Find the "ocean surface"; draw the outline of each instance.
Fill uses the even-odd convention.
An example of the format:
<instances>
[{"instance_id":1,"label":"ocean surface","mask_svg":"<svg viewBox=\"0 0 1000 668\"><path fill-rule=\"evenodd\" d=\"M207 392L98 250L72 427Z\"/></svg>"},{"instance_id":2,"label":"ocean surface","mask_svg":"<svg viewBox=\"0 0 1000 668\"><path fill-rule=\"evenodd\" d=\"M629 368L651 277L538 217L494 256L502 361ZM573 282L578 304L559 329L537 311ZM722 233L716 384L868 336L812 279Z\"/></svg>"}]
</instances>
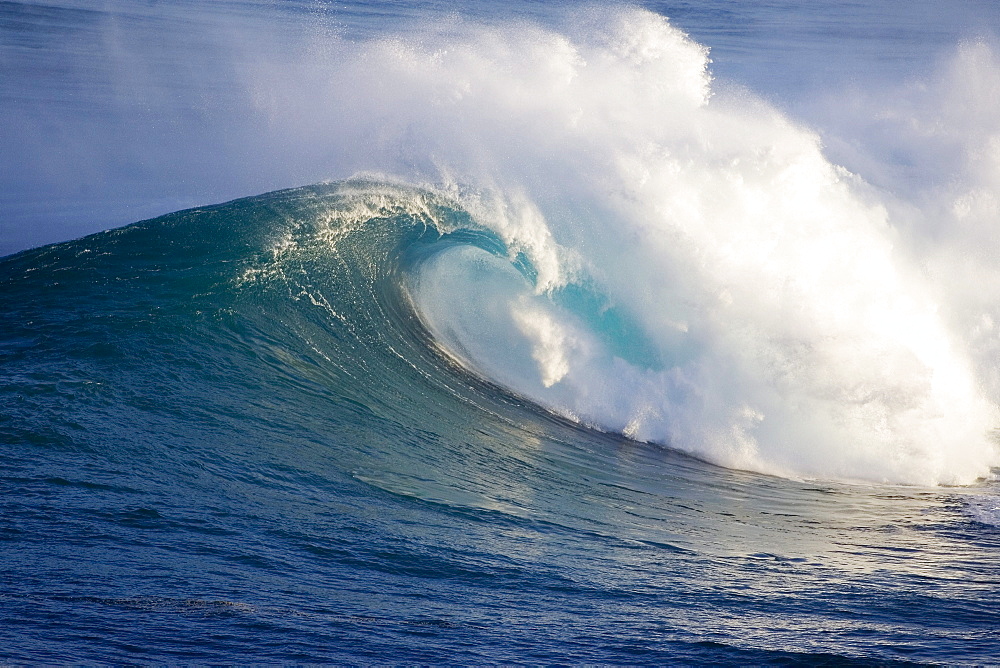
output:
<instances>
[{"instance_id":1,"label":"ocean surface","mask_svg":"<svg viewBox=\"0 0 1000 668\"><path fill-rule=\"evenodd\" d=\"M1000 659L1000 8L994 2L650 2L622 5L552 2L92 1L0 2L0 530L0 662L14 664L179 663L814 665L991 664Z\"/></svg>"}]
</instances>

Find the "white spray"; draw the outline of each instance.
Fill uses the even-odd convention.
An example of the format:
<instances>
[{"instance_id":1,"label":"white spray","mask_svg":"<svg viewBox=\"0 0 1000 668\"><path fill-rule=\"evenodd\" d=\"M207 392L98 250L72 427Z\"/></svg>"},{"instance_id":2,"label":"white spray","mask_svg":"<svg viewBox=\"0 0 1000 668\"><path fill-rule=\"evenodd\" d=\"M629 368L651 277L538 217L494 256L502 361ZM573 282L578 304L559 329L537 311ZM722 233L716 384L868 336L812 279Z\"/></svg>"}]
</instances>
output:
<instances>
[{"instance_id":1,"label":"white spray","mask_svg":"<svg viewBox=\"0 0 1000 668\"><path fill-rule=\"evenodd\" d=\"M883 201L871 187L825 158L818 137L747 94L712 98L706 50L654 14L633 10L613 13L610 25L559 34L530 27L464 28L459 38L374 43L360 60L380 83L368 101L388 112L398 127L387 144L398 148L401 136L413 141L414 155L433 158L424 175L453 184L475 217L533 260L539 275L531 285L504 262L475 249L450 250L427 264L413 291L430 328L469 365L556 411L600 428L671 445L729 466L792 475L936 483L968 482L988 474L998 455L987 433L998 424L985 366L942 310L942 299L963 286L934 284L927 272L928 257L914 255ZM650 368L618 356L578 315L549 298L561 285L582 280L593 282L613 307L631 315L662 362ZM980 329L996 322L986 311ZM975 271L996 274L991 265Z\"/></svg>"}]
</instances>

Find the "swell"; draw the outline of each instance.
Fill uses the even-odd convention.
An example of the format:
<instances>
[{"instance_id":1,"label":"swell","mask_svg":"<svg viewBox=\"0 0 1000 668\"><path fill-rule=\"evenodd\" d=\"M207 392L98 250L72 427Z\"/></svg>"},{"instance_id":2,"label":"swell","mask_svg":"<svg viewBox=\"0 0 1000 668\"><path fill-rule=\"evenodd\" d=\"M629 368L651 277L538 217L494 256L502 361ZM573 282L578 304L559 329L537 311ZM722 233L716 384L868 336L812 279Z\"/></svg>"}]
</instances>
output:
<instances>
[{"instance_id":1,"label":"swell","mask_svg":"<svg viewBox=\"0 0 1000 668\"><path fill-rule=\"evenodd\" d=\"M808 396L782 396L774 411L796 416L788 426L749 408L772 380L765 374L721 391L711 373L731 374L729 342L684 341L684 336L651 330L641 314L618 302L598 273L544 237L535 246L490 216L500 205L483 192L451 193L360 177L352 181L299 188L178 214L22 254L4 260L5 336L3 354L11 379L6 394L15 442L56 444L69 449L112 443L126 449L153 425L189 420L214 434L229 428L306 434L327 416L334 419L320 430L335 441L370 429L368 419L381 425L360 441L382 441L380 428L433 435L433 440L468 441L467 423L486 418L516 442L546 431L555 416L604 431L670 446L719 464L793 476L894 479L940 482L989 474L990 454L942 468L939 455L922 446L919 419L915 430L881 434L866 423L845 427L808 412ZM943 434L939 448L978 447L969 436ZM845 465L845 442L861 434L863 452ZM895 459L877 469L860 468L888 455ZM856 410L854 400L841 401L843 410ZM365 459L364 446L352 457Z\"/></svg>"},{"instance_id":2,"label":"swell","mask_svg":"<svg viewBox=\"0 0 1000 668\"><path fill-rule=\"evenodd\" d=\"M88 452L166 473L173 466L191 476L194 463L221 467L227 476L249 477L280 448L305 443L337 454L343 471L365 471L388 450L418 471L421 452L438 443L524 442L553 428L555 418L455 364L426 331L406 290L406 275L442 248L473 245L501 254L504 243L479 227L449 198L427 191L367 179L288 190L178 213L70 242L24 252L0 262L3 386L4 442L24 447L27 458L47 452ZM468 425L480 425L475 437Z\"/></svg>"},{"instance_id":3,"label":"swell","mask_svg":"<svg viewBox=\"0 0 1000 668\"><path fill-rule=\"evenodd\" d=\"M235 280L233 312L249 319L276 350L283 344L266 313L283 314L309 363L353 379L388 353L434 377L408 343L406 298L437 343L464 366L569 419L641 440L661 443L729 467L793 476L926 483L967 483L987 475L1000 456L988 432L998 425L997 324L996 212L997 58L987 41L967 45L917 86L855 96L866 127L841 103L825 127L842 130L833 142L743 89L714 80L707 49L655 12L615 6L553 15L545 22L479 23L461 18L353 41L322 35L250 45L202 35L226 55L235 107L248 113L239 124L216 108L199 128L224 127L242 148L234 151L206 142L162 154L184 166L198 151L217 157L209 183L246 173L269 175L274 181L240 181L244 192L367 170L426 187L421 195L370 184L325 200L317 189L265 198L242 208L243 228L218 210L202 212L221 228L174 239L148 237L190 262L108 245L139 268L106 286L124 314L135 310L115 294L147 302L135 279L166 302L172 285L179 303L202 294L211 313L213 295ZM476 229L478 238L441 240L422 252L415 226L447 236L455 227ZM152 135L130 148L151 161L171 140ZM129 176L112 169L103 180L142 197ZM152 310L136 319L156 339L164 313ZM148 64L149 56L124 44L116 55L128 64ZM81 258L75 281L92 286L97 265ZM332 335L344 341L347 363L325 346ZM84 340L97 325L80 320ZM251 160L244 151L266 137ZM386 291L404 284L407 298ZM84 141L80 155L97 153Z\"/></svg>"}]
</instances>

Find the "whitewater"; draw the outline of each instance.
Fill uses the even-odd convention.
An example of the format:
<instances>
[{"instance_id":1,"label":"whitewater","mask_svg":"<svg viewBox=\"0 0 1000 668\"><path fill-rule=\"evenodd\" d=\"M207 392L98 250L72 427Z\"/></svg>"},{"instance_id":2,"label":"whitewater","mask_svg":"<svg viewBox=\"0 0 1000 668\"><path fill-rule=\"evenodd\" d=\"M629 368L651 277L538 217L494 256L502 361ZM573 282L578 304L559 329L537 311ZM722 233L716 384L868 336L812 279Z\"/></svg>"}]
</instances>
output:
<instances>
[{"instance_id":1,"label":"whitewater","mask_svg":"<svg viewBox=\"0 0 1000 668\"><path fill-rule=\"evenodd\" d=\"M0 478L3 489L2 657L13 662L112 661L775 663L828 661L981 663L996 655L1000 440L1000 262L1000 63L995 9L969 2L943 20L922 4L893 32L891 6L832 20L829 9L685 5L456 7L255 3L177 8L8 3L0 10L5 212L0 268ZM726 32L739 19L817 26L828 47L845 42L844 77L818 59L785 62L780 53L809 53L792 36L752 52Z\"/></svg>"}]
</instances>

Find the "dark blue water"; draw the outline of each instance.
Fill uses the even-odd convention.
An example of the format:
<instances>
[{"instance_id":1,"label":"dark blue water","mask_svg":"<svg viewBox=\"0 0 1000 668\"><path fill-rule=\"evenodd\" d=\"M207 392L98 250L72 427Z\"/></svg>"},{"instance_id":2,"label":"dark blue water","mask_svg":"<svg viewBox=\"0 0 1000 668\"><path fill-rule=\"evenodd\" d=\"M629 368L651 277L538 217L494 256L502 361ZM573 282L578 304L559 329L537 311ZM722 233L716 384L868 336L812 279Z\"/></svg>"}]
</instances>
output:
<instances>
[{"instance_id":1,"label":"dark blue water","mask_svg":"<svg viewBox=\"0 0 1000 668\"><path fill-rule=\"evenodd\" d=\"M702 305L721 325L692 316L685 336L656 329L654 314L682 312L657 300L656 284L696 282L662 266L688 256L653 253L665 229L632 224L638 189L618 200L605 149L642 177L620 139L663 119L693 135L672 103L630 113L570 90L571 108L543 96L564 79L555 65L520 96L518 85L563 48L544 33L572 23L559 8L539 3L467 8L477 22L526 33L543 56L521 71L488 36L440 3L327 4L40 4L1 3L3 248L12 251L189 205L251 195L9 255L0 264L0 660L11 663L798 664L990 664L1000 653L1000 490L991 472L996 450L958 439L936 449L872 441L880 455L848 457L858 446L803 427L775 445L761 429L756 458L724 468L741 453L685 442L687 410L707 421L730 415L712 378L658 389L669 378L714 366L750 374L725 334L746 327L740 312ZM652 6L710 47L722 88L742 82L805 113L826 90L848 85L874 60L878 81L927 70L962 38L997 27L988 7L968 3L946 16L884 5L794 11L782 3ZM515 69L479 112L474 123L448 110L449 95L481 90L475 58L441 71L403 36L400 65L375 49L360 60L378 82L330 62L382 35L427 35L413 25L441 21L450 51L484 54ZM792 361L806 359L806 377L826 375L827 336L786 342L760 296L762 359L782 361L783 376L728 376L747 406L794 387L786 418L815 398ZM748 193L799 132L740 110L736 126L777 148L765 157L719 139L702 158L697 143L656 135L658 151L688 154L685 171L715 194L717 166L743 160ZM881 198L903 248L921 248L926 238L985 239L899 212L945 208L906 197L913 183L939 184L918 164L868 175L857 198ZM989 263L971 252L982 302L938 283L979 318L974 337L962 311L942 307L943 329L973 350L949 379L958 393L967 363L978 400L991 405L989 330L979 312L992 313ZM963 182L976 235L990 229L989 171ZM666 401L669 437L642 438L659 423L627 403L631 396ZM614 95L637 94L664 81L629 63L636 88L614 88L615 77L597 77ZM837 150L857 168L888 165L890 152L852 152L849 134ZM555 235L564 283L546 289L547 234ZM853 405L895 407L852 393L835 415L854 420ZM597 12L570 36L597 34L615 15ZM818 196L876 228L861 210L820 188ZM715 266L695 276L701 284L739 286ZM813 175L809 164L765 182L788 199L787 174ZM861 255L883 246L845 224ZM897 125L887 144L923 155ZM993 62L981 54L972 81L981 91ZM934 135L934 154L958 160L944 135ZM841 293L820 283L809 296L824 304ZM414 80L435 89L427 98L400 90ZM654 180L666 164L646 154L642 164ZM854 124L831 112L822 133ZM617 372L603 376L599 353L606 348ZM392 173L343 181L360 168ZM751 447L735 421L732 447ZM426 185L437 168L455 181ZM353 81L366 95L336 93ZM426 101L429 112L392 106ZM267 189L335 180L261 195ZM583 155L594 171L573 171ZM715 258L707 241L694 255ZM563 127L587 129L565 141ZM312 114L322 101L337 113Z\"/></svg>"}]
</instances>

